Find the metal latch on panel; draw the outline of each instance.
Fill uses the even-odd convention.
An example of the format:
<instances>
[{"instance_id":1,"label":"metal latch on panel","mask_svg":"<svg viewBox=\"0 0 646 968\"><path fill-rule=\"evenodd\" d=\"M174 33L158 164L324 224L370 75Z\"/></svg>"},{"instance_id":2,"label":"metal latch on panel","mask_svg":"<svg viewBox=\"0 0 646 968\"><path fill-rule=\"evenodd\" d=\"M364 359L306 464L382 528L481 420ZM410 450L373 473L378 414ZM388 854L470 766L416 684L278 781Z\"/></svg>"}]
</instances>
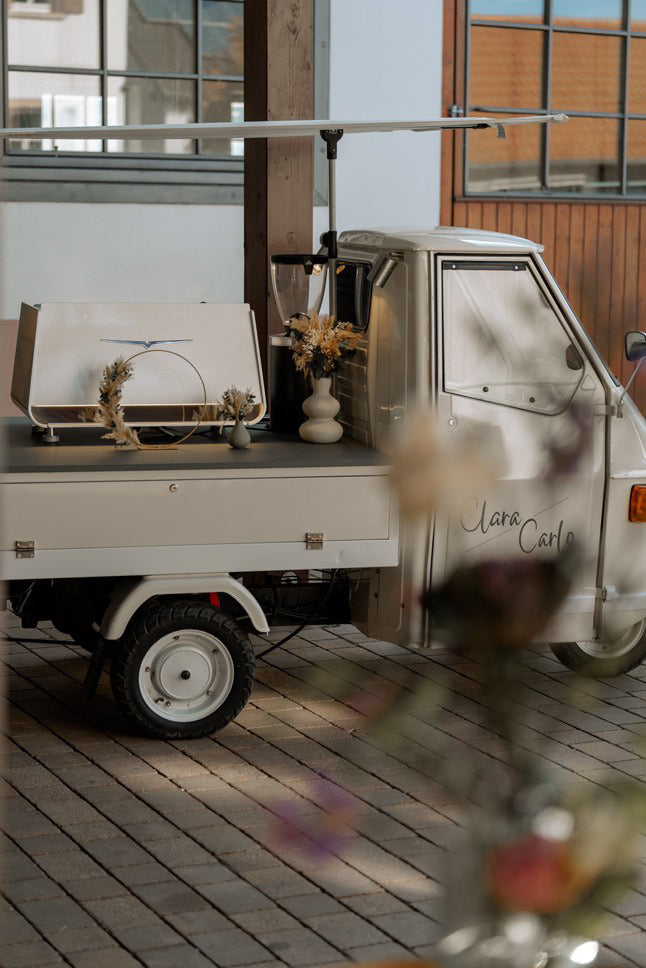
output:
<instances>
[{"instance_id":1,"label":"metal latch on panel","mask_svg":"<svg viewBox=\"0 0 646 968\"><path fill-rule=\"evenodd\" d=\"M15 541L15 553L17 559L35 558L35 545L34 541Z\"/></svg>"},{"instance_id":2,"label":"metal latch on panel","mask_svg":"<svg viewBox=\"0 0 646 968\"><path fill-rule=\"evenodd\" d=\"M306 548L308 550L322 550L324 545L324 534L319 532L309 532L305 534Z\"/></svg>"}]
</instances>

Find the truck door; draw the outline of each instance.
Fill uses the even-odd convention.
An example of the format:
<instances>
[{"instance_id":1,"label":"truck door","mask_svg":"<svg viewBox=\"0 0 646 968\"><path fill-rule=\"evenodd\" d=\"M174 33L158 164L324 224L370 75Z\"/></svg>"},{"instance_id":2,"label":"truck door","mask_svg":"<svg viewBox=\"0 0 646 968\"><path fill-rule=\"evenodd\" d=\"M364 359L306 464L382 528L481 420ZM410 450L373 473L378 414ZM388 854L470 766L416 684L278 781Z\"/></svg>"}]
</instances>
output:
<instances>
[{"instance_id":1,"label":"truck door","mask_svg":"<svg viewBox=\"0 0 646 968\"><path fill-rule=\"evenodd\" d=\"M519 258L504 256L490 258L438 257L436 262L438 351L435 379L440 430L483 448L496 467L494 482L467 494L458 511L436 517L431 573L435 583L456 565L492 558L561 554L575 542L586 560L552 633L556 641L592 635L604 489L605 445L605 388L579 345L550 283L530 254Z\"/></svg>"}]
</instances>

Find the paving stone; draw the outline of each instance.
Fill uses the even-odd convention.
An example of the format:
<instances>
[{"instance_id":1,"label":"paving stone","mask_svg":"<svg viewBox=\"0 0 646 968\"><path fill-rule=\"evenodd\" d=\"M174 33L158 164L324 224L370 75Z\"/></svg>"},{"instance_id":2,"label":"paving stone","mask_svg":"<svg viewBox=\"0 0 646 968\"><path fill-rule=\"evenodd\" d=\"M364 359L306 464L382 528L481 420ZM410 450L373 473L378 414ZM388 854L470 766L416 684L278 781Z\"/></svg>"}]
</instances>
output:
<instances>
[{"instance_id":1,"label":"paving stone","mask_svg":"<svg viewBox=\"0 0 646 968\"><path fill-rule=\"evenodd\" d=\"M146 925L134 926L119 926L113 927L112 932L119 941L128 951L137 953L169 946L175 946L184 942L183 935L159 919Z\"/></svg>"},{"instance_id":2,"label":"paving stone","mask_svg":"<svg viewBox=\"0 0 646 968\"><path fill-rule=\"evenodd\" d=\"M391 940L385 933L356 914L347 912L340 914L327 914L307 919L307 924L319 935L340 949L347 951L351 948L375 944L380 944Z\"/></svg>"},{"instance_id":3,"label":"paving stone","mask_svg":"<svg viewBox=\"0 0 646 968\"><path fill-rule=\"evenodd\" d=\"M82 907L74 900L65 896L46 899L36 900L20 903L20 912L40 931L46 936L64 930L92 927L93 921Z\"/></svg>"},{"instance_id":4,"label":"paving stone","mask_svg":"<svg viewBox=\"0 0 646 968\"><path fill-rule=\"evenodd\" d=\"M185 944L180 946L172 946L144 951L140 953L141 962L149 968L176 968L180 966L184 968L213 968L214 962L205 956L194 947Z\"/></svg>"},{"instance_id":5,"label":"paving stone","mask_svg":"<svg viewBox=\"0 0 646 968\"><path fill-rule=\"evenodd\" d=\"M435 925L429 925L428 919L420 913L410 911L406 912L396 912L377 916L372 919L374 924L378 926L388 935L409 948L429 943L432 939L430 935L435 929Z\"/></svg>"},{"instance_id":6,"label":"paving stone","mask_svg":"<svg viewBox=\"0 0 646 968\"><path fill-rule=\"evenodd\" d=\"M3 944L0 948L0 957L3 968L35 968L39 966L59 965L63 963L62 959L54 949L45 940L20 944Z\"/></svg>"},{"instance_id":7,"label":"paving stone","mask_svg":"<svg viewBox=\"0 0 646 968\"><path fill-rule=\"evenodd\" d=\"M269 907L273 907L274 902L248 883L240 880L236 881L228 881L220 884L206 885L199 886L199 892L214 904L216 908L227 914L242 913Z\"/></svg>"},{"instance_id":8,"label":"paving stone","mask_svg":"<svg viewBox=\"0 0 646 968\"><path fill-rule=\"evenodd\" d=\"M232 928L209 934L201 934L194 937L193 942L207 957L212 958L215 963L222 966L252 965L261 961L266 961L271 952L246 932L237 928Z\"/></svg>"},{"instance_id":9,"label":"paving stone","mask_svg":"<svg viewBox=\"0 0 646 968\"><path fill-rule=\"evenodd\" d=\"M181 913L189 911L210 910L211 906L207 900L180 882L176 881L170 881L161 884L141 885L134 889L138 897L153 910L160 914Z\"/></svg>"},{"instance_id":10,"label":"paving stone","mask_svg":"<svg viewBox=\"0 0 646 968\"><path fill-rule=\"evenodd\" d=\"M338 963L343 960L341 951L320 938L310 930L300 926L298 930L270 932L263 936L263 943L281 959L289 965L297 966L312 966L324 963Z\"/></svg>"},{"instance_id":11,"label":"paving stone","mask_svg":"<svg viewBox=\"0 0 646 968\"><path fill-rule=\"evenodd\" d=\"M52 880L43 875L32 880L25 880L11 881L7 879L3 886L3 890L6 896L15 903L63 896L64 893L61 887Z\"/></svg>"},{"instance_id":12,"label":"paving stone","mask_svg":"<svg viewBox=\"0 0 646 968\"><path fill-rule=\"evenodd\" d=\"M69 954L67 958L73 968L141 968L141 962L135 958L128 952L121 948L115 946L101 949Z\"/></svg>"}]
</instances>

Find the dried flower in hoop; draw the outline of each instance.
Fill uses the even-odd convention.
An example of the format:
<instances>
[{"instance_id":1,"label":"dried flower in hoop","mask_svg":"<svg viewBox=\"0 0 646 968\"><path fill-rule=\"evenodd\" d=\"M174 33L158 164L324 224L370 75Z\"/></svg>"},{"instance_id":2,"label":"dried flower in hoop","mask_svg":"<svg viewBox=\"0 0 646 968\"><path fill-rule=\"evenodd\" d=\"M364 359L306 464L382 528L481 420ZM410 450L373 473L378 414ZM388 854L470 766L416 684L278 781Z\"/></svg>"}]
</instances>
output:
<instances>
[{"instance_id":1,"label":"dried flower in hoop","mask_svg":"<svg viewBox=\"0 0 646 968\"><path fill-rule=\"evenodd\" d=\"M313 313L311 317L301 319L291 318L289 332L293 338L292 353L295 366L310 382L328 376L337 370L343 360L349 358L355 351L362 334L353 331L351 323L337 322L334 317Z\"/></svg>"},{"instance_id":2,"label":"dried flower in hoop","mask_svg":"<svg viewBox=\"0 0 646 968\"><path fill-rule=\"evenodd\" d=\"M141 446L137 432L125 423L121 399L124 384L133 376L133 370L130 361L118 358L115 362L105 367L99 389L99 404L94 408L89 408L81 414L84 420L100 423L110 431L103 435L104 439L114 439L116 446L126 448L137 448Z\"/></svg>"},{"instance_id":3,"label":"dried flower in hoop","mask_svg":"<svg viewBox=\"0 0 646 968\"><path fill-rule=\"evenodd\" d=\"M137 353L127 359L119 358L112 364L105 367L99 389L99 405L86 408L80 413L81 420L101 424L110 431L104 435L104 439L113 439L118 448L154 449L159 450L174 449L195 433L204 418L207 393L203 378L195 365L188 359L173 351L158 349L152 349ZM198 377L203 393L203 404L193 417L195 424L187 434L170 444L150 445L141 442L136 431L125 422L124 413L121 401L124 384L133 376L132 360L151 353L162 353L178 357L190 366Z\"/></svg>"}]
</instances>

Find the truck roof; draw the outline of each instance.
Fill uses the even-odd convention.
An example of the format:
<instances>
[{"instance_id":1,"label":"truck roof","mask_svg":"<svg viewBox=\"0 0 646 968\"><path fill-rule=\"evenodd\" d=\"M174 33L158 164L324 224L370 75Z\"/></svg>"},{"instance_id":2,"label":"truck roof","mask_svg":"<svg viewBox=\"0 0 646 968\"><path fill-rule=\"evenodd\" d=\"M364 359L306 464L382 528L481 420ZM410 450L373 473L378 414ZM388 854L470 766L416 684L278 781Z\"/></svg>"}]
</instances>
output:
<instances>
[{"instance_id":1,"label":"truck roof","mask_svg":"<svg viewBox=\"0 0 646 968\"><path fill-rule=\"evenodd\" d=\"M449 252L482 252L515 253L542 252L544 247L540 244L524 238L486 230L439 226L433 229L395 228L380 228L342 231L338 240L342 244L359 247L382 248L404 250L427 250Z\"/></svg>"}]
</instances>

